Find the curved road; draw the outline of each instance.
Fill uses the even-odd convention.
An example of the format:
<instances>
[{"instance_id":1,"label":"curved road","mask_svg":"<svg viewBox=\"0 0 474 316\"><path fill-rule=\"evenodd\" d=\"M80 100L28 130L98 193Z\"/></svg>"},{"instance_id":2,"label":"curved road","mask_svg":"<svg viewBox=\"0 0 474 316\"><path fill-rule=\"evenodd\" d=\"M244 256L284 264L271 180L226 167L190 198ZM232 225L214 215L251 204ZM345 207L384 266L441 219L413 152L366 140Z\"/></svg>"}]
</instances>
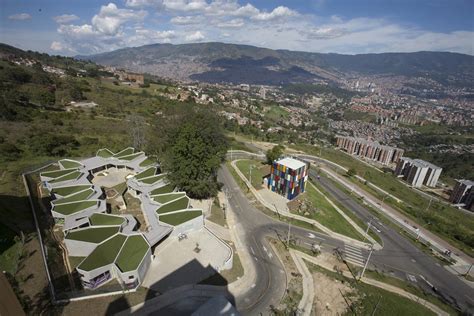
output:
<instances>
[{"instance_id":1,"label":"curved road","mask_svg":"<svg viewBox=\"0 0 474 316\"><path fill-rule=\"evenodd\" d=\"M323 177L319 179L313 170L309 176L315 181L319 181L322 187L328 192L332 199L339 201L347 209L351 211L365 222L372 220L373 230L382 238L384 249L373 253L369 265L383 272L393 274L412 283L433 294L438 296L459 309L473 313L474 305L474 290L454 275L441 266L435 259L421 251L410 241L393 228L383 225L379 219L345 193L332 184L330 180ZM248 200L243 194L227 168L222 168L219 173L218 178L231 193L230 203L234 211L238 224L245 232L245 244L253 255L254 263L257 272L258 282L244 295L236 300L237 308L245 314L254 314L260 312L268 311L270 305L278 305L279 300L283 297L285 288L285 275L282 271L283 267L264 238L270 236L286 240L289 226L265 215L250 204ZM323 234L292 226L291 231L292 238L298 239L300 244L309 248L312 243L322 242L324 250L329 251L335 248L344 249L344 243ZM368 250L361 250L364 258L368 256ZM237 158L246 158L244 154Z\"/></svg>"}]
</instances>

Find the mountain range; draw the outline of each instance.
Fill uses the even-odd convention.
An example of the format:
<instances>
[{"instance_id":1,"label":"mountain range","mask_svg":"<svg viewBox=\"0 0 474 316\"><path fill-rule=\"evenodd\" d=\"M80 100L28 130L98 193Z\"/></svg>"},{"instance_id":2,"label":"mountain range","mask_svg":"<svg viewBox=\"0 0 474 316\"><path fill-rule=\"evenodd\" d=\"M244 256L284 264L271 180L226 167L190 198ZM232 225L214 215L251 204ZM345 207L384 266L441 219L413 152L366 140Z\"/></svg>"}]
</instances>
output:
<instances>
[{"instance_id":1,"label":"mountain range","mask_svg":"<svg viewBox=\"0 0 474 316\"><path fill-rule=\"evenodd\" d=\"M463 87L471 87L474 77L474 56L455 53L439 52L388 53L348 55L329 53L319 53L283 50L275 50L246 45L230 44L213 42L209 43L179 44L156 44L126 48L94 55L76 57L90 60L99 64L118 67L137 72L148 73L166 78L214 83L241 83L274 85L290 83L308 83L320 81L337 81L360 76L388 76L421 77L434 80L442 84Z\"/></svg>"}]
</instances>

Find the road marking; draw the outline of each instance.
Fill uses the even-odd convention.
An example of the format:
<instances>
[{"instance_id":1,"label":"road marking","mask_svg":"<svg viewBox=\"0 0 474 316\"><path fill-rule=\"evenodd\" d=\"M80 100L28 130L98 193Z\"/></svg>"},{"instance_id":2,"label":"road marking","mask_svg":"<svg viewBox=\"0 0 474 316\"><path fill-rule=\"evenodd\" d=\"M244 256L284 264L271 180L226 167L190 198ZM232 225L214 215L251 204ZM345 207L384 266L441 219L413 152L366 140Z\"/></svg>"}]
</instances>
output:
<instances>
[{"instance_id":1,"label":"road marking","mask_svg":"<svg viewBox=\"0 0 474 316\"><path fill-rule=\"evenodd\" d=\"M314 234L310 233L308 233L308 237L314 239L316 236Z\"/></svg>"},{"instance_id":2,"label":"road marking","mask_svg":"<svg viewBox=\"0 0 474 316\"><path fill-rule=\"evenodd\" d=\"M280 273L283 274L286 272L282 269L280 269Z\"/></svg>"},{"instance_id":3,"label":"road marking","mask_svg":"<svg viewBox=\"0 0 474 316\"><path fill-rule=\"evenodd\" d=\"M251 288L255 288L256 286L255 282L254 284L251 285Z\"/></svg>"},{"instance_id":4,"label":"road marking","mask_svg":"<svg viewBox=\"0 0 474 316\"><path fill-rule=\"evenodd\" d=\"M258 260L258 259L255 255L254 258L257 262Z\"/></svg>"},{"instance_id":5,"label":"road marking","mask_svg":"<svg viewBox=\"0 0 474 316\"><path fill-rule=\"evenodd\" d=\"M251 247L250 247L252 254L255 255L254 249Z\"/></svg>"},{"instance_id":6,"label":"road marking","mask_svg":"<svg viewBox=\"0 0 474 316\"><path fill-rule=\"evenodd\" d=\"M362 254L361 248L360 248L346 244L344 244L344 257L346 261L356 265L363 266L364 266L365 260L364 256Z\"/></svg>"},{"instance_id":7,"label":"road marking","mask_svg":"<svg viewBox=\"0 0 474 316\"><path fill-rule=\"evenodd\" d=\"M408 274L407 273L407 278L411 281L416 283L417 281L416 277L414 275Z\"/></svg>"},{"instance_id":8,"label":"road marking","mask_svg":"<svg viewBox=\"0 0 474 316\"><path fill-rule=\"evenodd\" d=\"M272 259L273 255L271 253L267 253L269 258Z\"/></svg>"},{"instance_id":9,"label":"road marking","mask_svg":"<svg viewBox=\"0 0 474 316\"><path fill-rule=\"evenodd\" d=\"M266 253L267 251L267 250L265 246L263 246L263 249Z\"/></svg>"}]
</instances>

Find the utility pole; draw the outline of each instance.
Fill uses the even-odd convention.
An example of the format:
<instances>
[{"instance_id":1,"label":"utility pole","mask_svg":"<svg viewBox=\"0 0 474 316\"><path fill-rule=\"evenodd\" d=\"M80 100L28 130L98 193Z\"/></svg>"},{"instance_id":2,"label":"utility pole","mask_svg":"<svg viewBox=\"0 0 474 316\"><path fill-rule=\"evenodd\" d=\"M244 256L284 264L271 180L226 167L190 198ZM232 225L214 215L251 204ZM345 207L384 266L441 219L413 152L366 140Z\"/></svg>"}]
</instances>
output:
<instances>
[{"instance_id":1,"label":"utility pole","mask_svg":"<svg viewBox=\"0 0 474 316\"><path fill-rule=\"evenodd\" d=\"M278 210L278 209L274 203L273 202L273 206L274 206L277 213L279 220L280 218L280 214Z\"/></svg>"},{"instance_id":2,"label":"utility pole","mask_svg":"<svg viewBox=\"0 0 474 316\"><path fill-rule=\"evenodd\" d=\"M430 198L429 202L425 210L425 212L428 211L429 208L432 202L432 198Z\"/></svg>"},{"instance_id":3,"label":"utility pole","mask_svg":"<svg viewBox=\"0 0 474 316\"><path fill-rule=\"evenodd\" d=\"M471 270L473 266L473 264L471 264L465 275L467 277L470 273Z\"/></svg>"},{"instance_id":4,"label":"utility pole","mask_svg":"<svg viewBox=\"0 0 474 316\"><path fill-rule=\"evenodd\" d=\"M368 221L368 226L365 233L363 241L364 243L366 239L366 237L368 234L369 230L371 226L372 219L370 219L369 223Z\"/></svg>"},{"instance_id":5,"label":"utility pole","mask_svg":"<svg viewBox=\"0 0 474 316\"><path fill-rule=\"evenodd\" d=\"M374 316L377 309L379 305L382 298L381 296L380 296L378 301L375 307L374 308L373 312L372 312L371 316Z\"/></svg>"},{"instance_id":6,"label":"utility pole","mask_svg":"<svg viewBox=\"0 0 474 316\"><path fill-rule=\"evenodd\" d=\"M287 244L287 248L289 248L290 236L291 232L290 234L291 230L291 218L289 218L288 223L288 229Z\"/></svg>"},{"instance_id":7,"label":"utility pole","mask_svg":"<svg viewBox=\"0 0 474 316\"><path fill-rule=\"evenodd\" d=\"M360 281L363 276L368 265L371 255L373 251L373 245L371 245L371 248L366 262L363 269L361 274L359 278Z\"/></svg>"}]
</instances>

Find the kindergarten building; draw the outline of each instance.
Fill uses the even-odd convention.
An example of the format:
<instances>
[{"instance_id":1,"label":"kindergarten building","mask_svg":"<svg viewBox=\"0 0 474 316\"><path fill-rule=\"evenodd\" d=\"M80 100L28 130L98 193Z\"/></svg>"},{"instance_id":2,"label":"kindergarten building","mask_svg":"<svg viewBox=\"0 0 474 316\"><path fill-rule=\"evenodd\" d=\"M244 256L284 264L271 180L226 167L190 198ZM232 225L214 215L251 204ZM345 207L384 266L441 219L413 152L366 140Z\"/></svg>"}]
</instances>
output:
<instances>
[{"instance_id":1,"label":"kindergarten building","mask_svg":"<svg viewBox=\"0 0 474 316\"><path fill-rule=\"evenodd\" d=\"M57 170L41 172L40 177L43 189L48 190L51 200L51 214L57 224L61 226L65 236L64 241L69 257L83 257L76 269L80 276L84 288L95 289L115 278L125 288L136 288L141 284L152 261L152 248L165 238L172 238L204 227L203 210L190 208L190 201L185 192L180 192L167 181L166 174L162 174L159 165L146 157L143 152L137 152L132 148L127 148L115 154L107 149L100 149L94 157L79 161L67 159L59 160ZM126 191L141 201L140 207L146 222L146 229L138 230L138 222L132 215L124 213L112 214L106 201L107 195L102 186L97 185L97 178L109 176L120 181L123 192L111 191L121 197ZM120 210L126 210L125 204Z\"/></svg>"},{"instance_id":2,"label":"kindergarten building","mask_svg":"<svg viewBox=\"0 0 474 316\"><path fill-rule=\"evenodd\" d=\"M265 179L268 188L290 200L294 199L300 193L304 192L306 183L308 178L308 172L309 166L305 163L299 160L292 158L284 158L273 162L271 169L270 176Z\"/></svg>"}]
</instances>

